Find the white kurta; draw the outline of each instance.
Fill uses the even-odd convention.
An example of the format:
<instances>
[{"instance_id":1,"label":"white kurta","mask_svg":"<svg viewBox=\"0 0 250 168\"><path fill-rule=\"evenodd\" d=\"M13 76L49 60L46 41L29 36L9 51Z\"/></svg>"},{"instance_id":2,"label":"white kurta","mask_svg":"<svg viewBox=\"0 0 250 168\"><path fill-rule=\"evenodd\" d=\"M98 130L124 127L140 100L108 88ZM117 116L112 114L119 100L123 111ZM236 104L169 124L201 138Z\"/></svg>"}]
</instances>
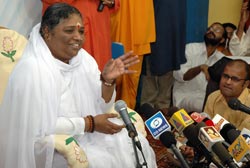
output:
<instances>
[{"instance_id":1,"label":"white kurta","mask_svg":"<svg viewBox=\"0 0 250 168\"><path fill-rule=\"evenodd\" d=\"M173 88L173 105L179 108L183 108L187 111L194 111L201 112L206 92L207 81L203 72L200 73L190 81L184 81L183 78L184 74L190 69L200 65L203 64L210 66L223 57L222 53L218 51L216 51L209 57L207 57L207 52L206 48L205 43L191 43L186 45L186 49L185 53L187 61L187 62L181 65L180 70L174 71L173 74L175 80Z\"/></svg>"},{"instance_id":2,"label":"white kurta","mask_svg":"<svg viewBox=\"0 0 250 168\"><path fill-rule=\"evenodd\" d=\"M229 43L229 47L232 54L232 55L237 56L250 56L250 26L245 34L244 32L241 38L241 41L236 34L236 30L235 30L231 39Z\"/></svg>"},{"instance_id":3,"label":"white kurta","mask_svg":"<svg viewBox=\"0 0 250 168\"><path fill-rule=\"evenodd\" d=\"M0 140L0 167L9 168L26 168L30 167L35 168L34 150L36 151L34 145L36 141L44 137L59 133L69 134L73 135L84 150L88 159L90 168L99 168L104 166L108 168L122 168L135 167L135 158L131 140L128 136L126 129L114 135L109 135L96 132L92 133L83 133L85 125L82 117L89 115L95 115L103 113L113 105L115 97L115 93L110 101L107 105L101 97L101 89L100 72L96 63L92 56L82 49L79 52L68 64L59 61L54 58L39 33L40 25L36 25L33 30L28 44L25 50L22 58L15 68L11 76L0 111L0 135L6 138ZM44 162L47 168L52 167L52 161L54 167L68 167L62 157L53 157L54 151L53 145L48 145L46 155ZM149 168L156 168L155 156L153 151L145 137L138 133ZM121 119L112 119L112 121L122 125ZM69 125L65 130L61 126L65 121ZM49 140L53 143L53 138ZM69 128L73 125L74 128Z\"/></svg>"}]
</instances>

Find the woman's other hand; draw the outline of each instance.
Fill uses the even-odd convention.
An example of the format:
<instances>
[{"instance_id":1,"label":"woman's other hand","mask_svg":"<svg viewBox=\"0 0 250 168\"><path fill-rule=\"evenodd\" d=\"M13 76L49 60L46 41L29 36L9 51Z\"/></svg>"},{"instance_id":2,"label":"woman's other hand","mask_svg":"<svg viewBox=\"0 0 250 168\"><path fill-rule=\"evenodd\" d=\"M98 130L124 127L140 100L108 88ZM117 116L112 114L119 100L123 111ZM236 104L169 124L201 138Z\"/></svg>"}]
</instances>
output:
<instances>
[{"instance_id":1,"label":"woman's other hand","mask_svg":"<svg viewBox=\"0 0 250 168\"><path fill-rule=\"evenodd\" d=\"M115 118L119 115L111 113L106 113L108 114L101 114L94 117L95 129L95 131L102 132L100 133L112 134L120 132L125 126L126 125L118 125L108 120L110 118Z\"/></svg>"}]
</instances>

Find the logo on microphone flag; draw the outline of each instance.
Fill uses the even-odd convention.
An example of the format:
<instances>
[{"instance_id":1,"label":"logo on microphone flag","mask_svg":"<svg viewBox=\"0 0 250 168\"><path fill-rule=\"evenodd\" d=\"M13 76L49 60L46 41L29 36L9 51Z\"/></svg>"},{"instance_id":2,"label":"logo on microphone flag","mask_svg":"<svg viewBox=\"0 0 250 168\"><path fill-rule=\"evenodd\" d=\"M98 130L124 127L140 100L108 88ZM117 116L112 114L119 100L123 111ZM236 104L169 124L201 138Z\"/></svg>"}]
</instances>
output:
<instances>
[{"instance_id":1,"label":"logo on microphone flag","mask_svg":"<svg viewBox=\"0 0 250 168\"><path fill-rule=\"evenodd\" d=\"M211 151L211 147L217 142L218 142L224 141L223 137L220 134L213 126L208 126L200 128L198 137L199 139L208 150Z\"/></svg>"},{"instance_id":2,"label":"logo on microphone flag","mask_svg":"<svg viewBox=\"0 0 250 168\"><path fill-rule=\"evenodd\" d=\"M162 133L166 131L170 131L171 130L171 126L170 125L165 118L161 112L162 111L159 111L147 120L145 122L146 127L147 127L154 139L159 139L159 137Z\"/></svg>"},{"instance_id":3,"label":"logo on microphone flag","mask_svg":"<svg viewBox=\"0 0 250 168\"><path fill-rule=\"evenodd\" d=\"M245 155L250 153L249 149L249 145L246 143L245 139L241 134L229 147L228 149L230 153L237 162L238 162L242 161Z\"/></svg>"},{"instance_id":4,"label":"logo on microphone flag","mask_svg":"<svg viewBox=\"0 0 250 168\"><path fill-rule=\"evenodd\" d=\"M180 109L179 111L175 112L172 116L169 121L174 128L180 132L181 132L188 126L194 123L194 121L192 119L187 113L184 109Z\"/></svg>"},{"instance_id":5,"label":"logo on microphone flag","mask_svg":"<svg viewBox=\"0 0 250 168\"><path fill-rule=\"evenodd\" d=\"M250 130L249 130L245 128L243 128L241 132L241 135L244 137L247 144L250 145Z\"/></svg>"}]
</instances>

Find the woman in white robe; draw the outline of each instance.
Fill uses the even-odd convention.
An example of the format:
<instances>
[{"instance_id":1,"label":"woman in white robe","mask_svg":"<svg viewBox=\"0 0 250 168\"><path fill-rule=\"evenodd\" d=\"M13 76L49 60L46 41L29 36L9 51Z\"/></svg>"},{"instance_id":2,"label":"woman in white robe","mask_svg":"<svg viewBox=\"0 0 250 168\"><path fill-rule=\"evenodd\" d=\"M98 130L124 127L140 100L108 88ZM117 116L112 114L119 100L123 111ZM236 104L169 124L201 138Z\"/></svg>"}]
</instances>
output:
<instances>
[{"instance_id":1,"label":"woman in white robe","mask_svg":"<svg viewBox=\"0 0 250 168\"><path fill-rule=\"evenodd\" d=\"M90 168L99 168L103 167L110 168L131 168L136 167L136 161L131 140L120 118L119 120L116 114L111 114L103 113L113 105L115 97L115 79L121 75L135 72L126 68L138 62L138 56L131 56L132 52L127 53L120 57L107 63L102 73L98 69L96 62L86 51L81 48L84 38L84 29L81 15L77 9L61 2L48 8L45 13L40 24L36 25L32 30L29 41L21 59L11 74L7 88L0 110L0 132L1 136L0 145L0 168L43 168L58 167L62 168L67 167L67 162L61 155L54 152L54 134L65 134L72 135L83 149L86 154ZM153 151L145 137L138 133L142 146L143 152L149 168L156 168L155 155ZM45 145L40 149L37 148L36 143L46 139ZM139 154L140 162L143 163L143 157Z\"/></svg>"}]
</instances>

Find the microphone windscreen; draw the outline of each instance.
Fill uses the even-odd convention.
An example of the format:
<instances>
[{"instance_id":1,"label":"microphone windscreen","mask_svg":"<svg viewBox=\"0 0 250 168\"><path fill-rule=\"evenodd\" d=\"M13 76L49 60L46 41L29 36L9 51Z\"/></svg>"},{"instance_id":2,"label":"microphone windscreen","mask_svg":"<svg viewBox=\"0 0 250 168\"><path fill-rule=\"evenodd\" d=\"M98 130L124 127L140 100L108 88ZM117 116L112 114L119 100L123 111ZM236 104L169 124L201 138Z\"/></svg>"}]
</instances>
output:
<instances>
[{"instance_id":1,"label":"microphone windscreen","mask_svg":"<svg viewBox=\"0 0 250 168\"><path fill-rule=\"evenodd\" d=\"M127 108L127 107L126 103L122 100L119 100L115 102L115 107L114 107L117 112L119 112L121 109L126 108Z\"/></svg>"},{"instance_id":2,"label":"microphone windscreen","mask_svg":"<svg viewBox=\"0 0 250 168\"><path fill-rule=\"evenodd\" d=\"M227 142L230 144L232 144L238 137L239 135L240 137L241 131L239 130L229 130L227 134L228 140Z\"/></svg>"},{"instance_id":3,"label":"microphone windscreen","mask_svg":"<svg viewBox=\"0 0 250 168\"><path fill-rule=\"evenodd\" d=\"M166 114L167 117L171 117L174 113L180 110L178 107L172 106L174 107L171 107L169 108L167 113Z\"/></svg>"},{"instance_id":4,"label":"microphone windscreen","mask_svg":"<svg viewBox=\"0 0 250 168\"><path fill-rule=\"evenodd\" d=\"M156 109L153 108L150 104L146 103L144 103L140 108L140 113L144 115L143 116L147 119L149 119L151 117L157 112Z\"/></svg>"},{"instance_id":5,"label":"microphone windscreen","mask_svg":"<svg viewBox=\"0 0 250 168\"><path fill-rule=\"evenodd\" d=\"M221 136L225 139L225 141L229 143L230 145L239 135L236 130L236 127L230 123L228 123L224 125L220 131ZM229 135L230 133L230 137Z\"/></svg>"},{"instance_id":6,"label":"microphone windscreen","mask_svg":"<svg viewBox=\"0 0 250 168\"><path fill-rule=\"evenodd\" d=\"M198 144L200 144L200 142L198 138L198 133L200 132L196 129L195 125L192 124L190 125L183 130L183 133L184 135L188 140L191 146L194 147Z\"/></svg>"},{"instance_id":7,"label":"microphone windscreen","mask_svg":"<svg viewBox=\"0 0 250 168\"><path fill-rule=\"evenodd\" d=\"M167 131L163 132L160 136L160 138L159 138L162 143L165 147L170 148L172 144L176 145L176 141L175 137L173 133L169 131Z\"/></svg>"},{"instance_id":8,"label":"microphone windscreen","mask_svg":"<svg viewBox=\"0 0 250 168\"><path fill-rule=\"evenodd\" d=\"M205 122L199 122L201 123L197 123L195 126L198 131L201 129L199 128L206 127L207 126Z\"/></svg>"},{"instance_id":9,"label":"microphone windscreen","mask_svg":"<svg viewBox=\"0 0 250 168\"><path fill-rule=\"evenodd\" d=\"M228 105L231 109L235 110L239 110L239 108L241 103L237 98L233 98L228 101Z\"/></svg>"}]
</instances>

